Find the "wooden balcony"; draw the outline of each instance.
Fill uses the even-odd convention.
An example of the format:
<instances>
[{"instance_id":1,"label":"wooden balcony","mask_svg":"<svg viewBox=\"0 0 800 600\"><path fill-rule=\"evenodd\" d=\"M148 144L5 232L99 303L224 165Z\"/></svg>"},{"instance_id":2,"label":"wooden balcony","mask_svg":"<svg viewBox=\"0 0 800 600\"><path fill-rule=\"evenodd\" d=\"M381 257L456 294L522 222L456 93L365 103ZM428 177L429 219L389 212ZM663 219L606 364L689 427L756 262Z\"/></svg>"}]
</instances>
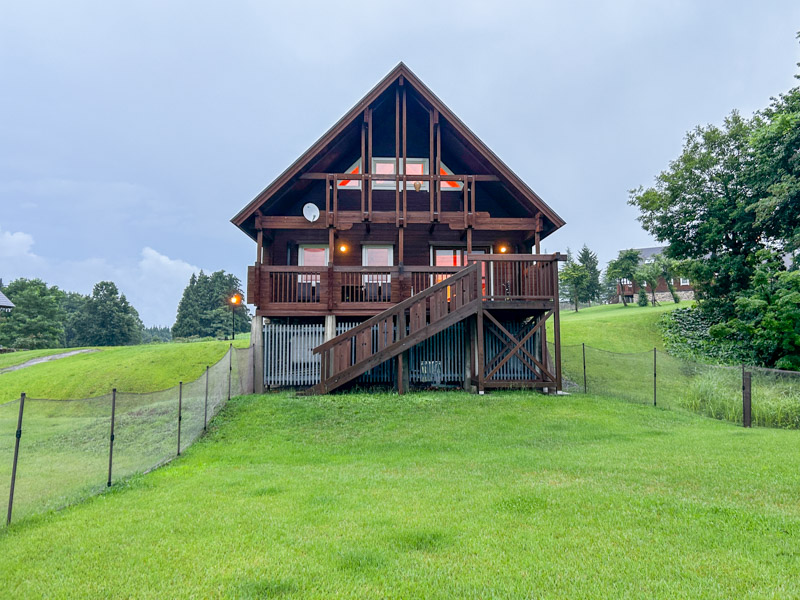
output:
<instances>
[{"instance_id":1,"label":"wooden balcony","mask_svg":"<svg viewBox=\"0 0 800 600\"><path fill-rule=\"evenodd\" d=\"M437 284L465 267L398 266L394 267L352 267L338 266L316 267L254 265L248 268L248 283L247 302L257 306L257 314L264 316L321 316L329 313L344 316L373 316ZM545 310L551 308L557 301L557 262L563 258L559 255L494 255L470 254L467 262L480 264L478 299L486 305L496 308Z\"/></svg>"}]
</instances>

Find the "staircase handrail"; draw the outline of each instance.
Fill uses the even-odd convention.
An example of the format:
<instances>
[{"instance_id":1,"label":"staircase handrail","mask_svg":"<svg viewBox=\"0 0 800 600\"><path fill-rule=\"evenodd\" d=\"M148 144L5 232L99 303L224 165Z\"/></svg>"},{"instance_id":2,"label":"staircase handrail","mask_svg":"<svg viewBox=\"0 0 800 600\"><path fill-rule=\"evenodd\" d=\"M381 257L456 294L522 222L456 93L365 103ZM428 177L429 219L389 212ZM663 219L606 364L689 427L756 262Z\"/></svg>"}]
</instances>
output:
<instances>
[{"instance_id":1,"label":"staircase handrail","mask_svg":"<svg viewBox=\"0 0 800 600\"><path fill-rule=\"evenodd\" d=\"M408 298L363 322L359 325L312 349L313 354L318 354L333 347L342 341L339 337L346 334L348 339L360 332L375 325L393 315L398 314L421 300L446 287L477 270L478 270L478 263L473 263L430 287Z\"/></svg>"}]
</instances>

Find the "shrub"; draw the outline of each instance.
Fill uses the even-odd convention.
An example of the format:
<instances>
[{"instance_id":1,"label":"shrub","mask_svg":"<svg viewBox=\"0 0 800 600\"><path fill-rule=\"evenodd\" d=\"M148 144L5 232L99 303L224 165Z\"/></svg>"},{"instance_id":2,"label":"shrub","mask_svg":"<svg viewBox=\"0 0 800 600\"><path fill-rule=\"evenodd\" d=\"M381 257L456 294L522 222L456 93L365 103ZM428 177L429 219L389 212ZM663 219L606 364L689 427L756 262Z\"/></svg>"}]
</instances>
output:
<instances>
[{"instance_id":1,"label":"shrub","mask_svg":"<svg viewBox=\"0 0 800 600\"><path fill-rule=\"evenodd\" d=\"M641 307L648 307L649 303L646 292L644 288L640 288L638 294L637 304Z\"/></svg>"}]
</instances>

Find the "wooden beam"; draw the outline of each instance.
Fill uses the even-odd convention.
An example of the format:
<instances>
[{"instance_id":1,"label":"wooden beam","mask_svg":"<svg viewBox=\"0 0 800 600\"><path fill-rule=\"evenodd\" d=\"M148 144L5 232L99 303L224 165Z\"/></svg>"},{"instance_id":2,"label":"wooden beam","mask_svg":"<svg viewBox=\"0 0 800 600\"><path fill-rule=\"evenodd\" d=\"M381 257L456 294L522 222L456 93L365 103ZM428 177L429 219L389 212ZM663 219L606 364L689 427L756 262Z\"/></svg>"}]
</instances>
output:
<instances>
[{"instance_id":1,"label":"wooden beam","mask_svg":"<svg viewBox=\"0 0 800 600\"><path fill-rule=\"evenodd\" d=\"M407 183L405 179L407 172L407 112L406 87L402 87L402 155L403 183L402 206L402 224L404 227L406 222L407 202Z\"/></svg>"},{"instance_id":2,"label":"wooden beam","mask_svg":"<svg viewBox=\"0 0 800 600\"><path fill-rule=\"evenodd\" d=\"M367 118L367 109L364 114L361 131L361 173L365 173L366 155L366 140ZM365 183L362 179L361 190L361 200L362 220L368 220L368 212L365 203Z\"/></svg>"},{"instance_id":3,"label":"wooden beam","mask_svg":"<svg viewBox=\"0 0 800 600\"><path fill-rule=\"evenodd\" d=\"M366 162L363 169L363 173L371 175L372 169L372 163L371 165L373 148L372 125L372 108L367 108L368 123L367 142L367 153ZM362 188L366 185L368 188L368 218L371 222L373 209L372 202L372 185L371 180L368 178L362 180Z\"/></svg>"},{"instance_id":4,"label":"wooden beam","mask_svg":"<svg viewBox=\"0 0 800 600\"><path fill-rule=\"evenodd\" d=\"M475 181L488 182L496 182L500 181L496 175L476 174L471 175L465 174L439 175L433 172L432 174L419 176L409 175L409 180L413 181L417 180L424 181L431 179L445 181L462 181L464 177L468 176L473 177ZM368 177L359 174L337 173L317 172L309 172L300 176L299 179L304 180L322 180L334 175L342 179L360 180ZM390 181L395 177L392 175L377 175L373 174L368 178L380 181Z\"/></svg>"},{"instance_id":5,"label":"wooden beam","mask_svg":"<svg viewBox=\"0 0 800 600\"><path fill-rule=\"evenodd\" d=\"M256 222L256 227L266 229L325 229L328 225L327 220L331 226L336 225L338 229L345 230L352 228L353 224L362 222L362 216L360 211L338 211L338 219L321 219L313 223L308 222L303 216L275 216L257 217ZM528 218L493 218L487 213L476 213L475 218L474 229L488 231L529 231L533 220ZM463 215L453 212L448 212L440 215L440 221L448 226L453 230L464 230ZM430 224L430 216L429 211L406 211L406 224ZM372 222L377 223L391 223L396 222L395 212L385 211L372 212Z\"/></svg>"},{"instance_id":6,"label":"wooden beam","mask_svg":"<svg viewBox=\"0 0 800 600\"><path fill-rule=\"evenodd\" d=\"M400 99L399 86L395 88L395 174L395 216L396 226L400 227L400 209L399 204L400 200L399 193L399 181L400 127Z\"/></svg>"},{"instance_id":7,"label":"wooden beam","mask_svg":"<svg viewBox=\"0 0 800 600\"><path fill-rule=\"evenodd\" d=\"M429 175L434 173L435 164L434 159L434 136L433 113L432 109L428 109L429 123ZM434 181L429 182L430 221L433 221L434 217ZM438 175L438 172L434 174Z\"/></svg>"},{"instance_id":8,"label":"wooden beam","mask_svg":"<svg viewBox=\"0 0 800 600\"><path fill-rule=\"evenodd\" d=\"M435 167L435 174L437 178L436 183L436 206L434 216L434 220L437 220L439 215L441 214L441 182L438 178L441 172L441 135L438 110L434 108L435 147L436 164Z\"/></svg>"}]
</instances>

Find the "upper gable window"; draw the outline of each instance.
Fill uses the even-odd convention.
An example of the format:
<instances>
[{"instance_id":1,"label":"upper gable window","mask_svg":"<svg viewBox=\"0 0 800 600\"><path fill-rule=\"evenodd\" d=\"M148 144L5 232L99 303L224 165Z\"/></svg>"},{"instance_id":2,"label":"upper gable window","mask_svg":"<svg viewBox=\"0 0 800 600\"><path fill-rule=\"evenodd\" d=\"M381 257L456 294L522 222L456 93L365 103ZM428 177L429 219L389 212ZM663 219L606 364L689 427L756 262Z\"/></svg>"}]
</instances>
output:
<instances>
[{"instance_id":1,"label":"upper gable window","mask_svg":"<svg viewBox=\"0 0 800 600\"><path fill-rule=\"evenodd\" d=\"M394 175L396 162L394 157L373 157L371 173L381 175ZM430 174L429 159L425 158L406 158L406 175L426 175ZM461 191L463 187L462 182L452 181L441 181L441 191ZM361 189L361 179L356 179L338 181L338 188ZM394 180L374 180L372 189L395 189ZM352 164L345 172L349 174L361 174L361 160L359 159ZM453 175L452 171L442 162L440 169L440 175ZM421 181L420 191L429 191L429 182ZM403 190L401 181L398 189ZM409 182L409 187L413 187L413 182Z\"/></svg>"}]
</instances>

